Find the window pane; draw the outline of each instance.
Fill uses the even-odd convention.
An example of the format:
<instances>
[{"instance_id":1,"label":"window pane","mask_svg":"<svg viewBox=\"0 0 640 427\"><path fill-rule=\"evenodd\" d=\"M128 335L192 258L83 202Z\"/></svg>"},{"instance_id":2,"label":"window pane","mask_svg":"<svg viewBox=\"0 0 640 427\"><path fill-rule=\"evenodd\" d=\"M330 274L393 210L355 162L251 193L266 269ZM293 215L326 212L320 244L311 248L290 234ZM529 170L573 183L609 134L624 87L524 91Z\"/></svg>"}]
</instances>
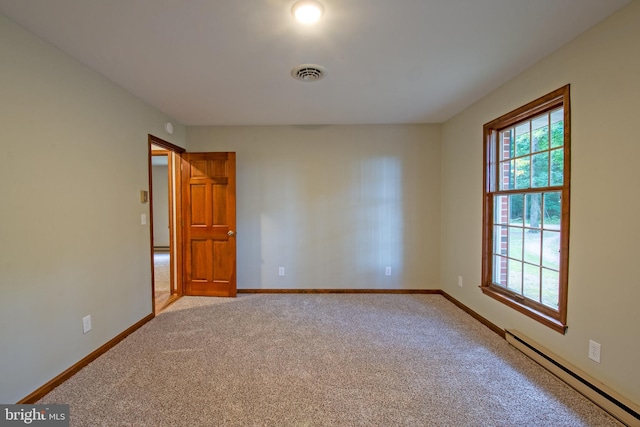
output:
<instances>
[{"instance_id":1,"label":"window pane","mask_svg":"<svg viewBox=\"0 0 640 427\"><path fill-rule=\"evenodd\" d=\"M550 230L560 230L560 224L562 208L561 203L561 192L549 192L544 194L544 228Z\"/></svg>"},{"instance_id":2,"label":"window pane","mask_svg":"<svg viewBox=\"0 0 640 427\"><path fill-rule=\"evenodd\" d=\"M494 196L494 223L499 224L508 224L508 196L498 195L500 196Z\"/></svg>"},{"instance_id":3,"label":"window pane","mask_svg":"<svg viewBox=\"0 0 640 427\"><path fill-rule=\"evenodd\" d=\"M541 198L541 193L532 193L526 195L525 202L525 226L528 227L537 229L541 227L541 212L542 207Z\"/></svg>"},{"instance_id":4,"label":"window pane","mask_svg":"<svg viewBox=\"0 0 640 427\"><path fill-rule=\"evenodd\" d=\"M507 288L519 294L522 294L522 262L517 261L510 259L508 261L508 281Z\"/></svg>"},{"instance_id":5,"label":"window pane","mask_svg":"<svg viewBox=\"0 0 640 427\"><path fill-rule=\"evenodd\" d=\"M553 150L549 153L551 153L551 174L550 185L555 186L563 185L564 177L564 148L559 149Z\"/></svg>"},{"instance_id":6,"label":"window pane","mask_svg":"<svg viewBox=\"0 0 640 427\"><path fill-rule=\"evenodd\" d=\"M494 265L493 278L493 283L501 286L507 288L507 278L508 280L507 271L508 273L507 266L507 258L502 257L498 256L494 256L494 260L493 267Z\"/></svg>"},{"instance_id":7,"label":"window pane","mask_svg":"<svg viewBox=\"0 0 640 427\"><path fill-rule=\"evenodd\" d=\"M494 226L494 254L506 256L508 255L508 227L504 226Z\"/></svg>"},{"instance_id":8,"label":"window pane","mask_svg":"<svg viewBox=\"0 0 640 427\"><path fill-rule=\"evenodd\" d=\"M556 231L548 231L543 231L542 266L550 268L555 270L559 270L560 248L560 232Z\"/></svg>"},{"instance_id":9,"label":"window pane","mask_svg":"<svg viewBox=\"0 0 640 427\"><path fill-rule=\"evenodd\" d=\"M547 306L557 310L559 302L559 276L558 272L551 270L543 268L542 271L542 298L541 303Z\"/></svg>"},{"instance_id":10,"label":"window pane","mask_svg":"<svg viewBox=\"0 0 640 427\"><path fill-rule=\"evenodd\" d=\"M519 260L523 260L523 233L524 229L515 227L509 227L509 236L508 247L509 257Z\"/></svg>"},{"instance_id":11,"label":"window pane","mask_svg":"<svg viewBox=\"0 0 640 427\"><path fill-rule=\"evenodd\" d=\"M509 184L508 182L509 187L507 188L512 189L517 188L515 187L516 177L516 165L515 160L511 160L509 164Z\"/></svg>"},{"instance_id":12,"label":"window pane","mask_svg":"<svg viewBox=\"0 0 640 427\"><path fill-rule=\"evenodd\" d=\"M500 158L501 160L513 158L514 156L514 149L513 132L513 128L505 131L500 132L499 137L502 143L501 145L502 149L498 151L500 151Z\"/></svg>"},{"instance_id":13,"label":"window pane","mask_svg":"<svg viewBox=\"0 0 640 427\"><path fill-rule=\"evenodd\" d=\"M515 189L524 189L530 187L530 157L523 157L525 158L515 159Z\"/></svg>"},{"instance_id":14,"label":"window pane","mask_svg":"<svg viewBox=\"0 0 640 427\"><path fill-rule=\"evenodd\" d=\"M516 157L525 155L530 153L530 139L529 126L530 122L527 122L515 128L515 153Z\"/></svg>"},{"instance_id":15,"label":"window pane","mask_svg":"<svg viewBox=\"0 0 640 427\"><path fill-rule=\"evenodd\" d=\"M524 246L523 255L524 261L535 264L540 265L541 235L540 231L536 230L529 229L525 229L524 234Z\"/></svg>"},{"instance_id":16,"label":"window pane","mask_svg":"<svg viewBox=\"0 0 640 427\"><path fill-rule=\"evenodd\" d=\"M531 122L531 127L535 135L535 131L541 128L547 127L549 124L549 115L546 113L532 119Z\"/></svg>"},{"instance_id":17,"label":"window pane","mask_svg":"<svg viewBox=\"0 0 640 427\"><path fill-rule=\"evenodd\" d=\"M549 117L546 113L542 116L540 116L532 120L532 131L533 137L531 143L531 152L536 152L548 149L549 145Z\"/></svg>"},{"instance_id":18,"label":"window pane","mask_svg":"<svg viewBox=\"0 0 640 427\"><path fill-rule=\"evenodd\" d=\"M550 113L550 120L552 124L563 121L564 119L564 109L561 107Z\"/></svg>"},{"instance_id":19,"label":"window pane","mask_svg":"<svg viewBox=\"0 0 640 427\"><path fill-rule=\"evenodd\" d=\"M523 285L523 295L535 301L540 302L540 267L528 264L524 264Z\"/></svg>"},{"instance_id":20,"label":"window pane","mask_svg":"<svg viewBox=\"0 0 640 427\"><path fill-rule=\"evenodd\" d=\"M551 121L551 148L559 147L564 145L564 113L562 108L550 113Z\"/></svg>"},{"instance_id":21,"label":"window pane","mask_svg":"<svg viewBox=\"0 0 640 427\"><path fill-rule=\"evenodd\" d=\"M545 150L548 150L549 146L549 126L544 127L534 131L533 136L531 147L531 152L537 152Z\"/></svg>"},{"instance_id":22,"label":"window pane","mask_svg":"<svg viewBox=\"0 0 640 427\"><path fill-rule=\"evenodd\" d=\"M532 172L532 187L545 187L549 185L549 152L544 152L532 156L533 169Z\"/></svg>"},{"instance_id":23,"label":"window pane","mask_svg":"<svg viewBox=\"0 0 640 427\"><path fill-rule=\"evenodd\" d=\"M501 168L500 170L501 174L500 181L500 190L506 190L513 189L515 180L515 160L501 162L499 167Z\"/></svg>"},{"instance_id":24,"label":"window pane","mask_svg":"<svg viewBox=\"0 0 640 427\"><path fill-rule=\"evenodd\" d=\"M523 216L524 202L524 196L521 194L514 195L509 195L509 224L514 225L523 226L524 222L523 223L524 214Z\"/></svg>"}]
</instances>

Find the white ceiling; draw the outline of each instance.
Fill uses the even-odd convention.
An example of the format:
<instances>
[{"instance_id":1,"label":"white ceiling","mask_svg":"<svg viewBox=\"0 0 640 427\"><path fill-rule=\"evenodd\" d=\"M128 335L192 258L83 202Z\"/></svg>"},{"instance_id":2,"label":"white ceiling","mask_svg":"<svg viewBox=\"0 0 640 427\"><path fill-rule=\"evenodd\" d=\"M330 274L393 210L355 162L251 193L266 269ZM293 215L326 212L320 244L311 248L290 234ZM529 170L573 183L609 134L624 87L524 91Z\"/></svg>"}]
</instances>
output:
<instances>
[{"instance_id":1,"label":"white ceiling","mask_svg":"<svg viewBox=\"0 0 640 427\"><path fill-rule=\"evenodd\" d=\"M629 2L625 0L324 0L325 13L322 20L312 27L299 24L291 15L292 0L0 0L0 12L185 125L328 124L435 123L448 119ZM302 63L315 63L326 67L327 77L315 83L302 83L289 76L292 68Z\"/></svg>"}]
</instances>

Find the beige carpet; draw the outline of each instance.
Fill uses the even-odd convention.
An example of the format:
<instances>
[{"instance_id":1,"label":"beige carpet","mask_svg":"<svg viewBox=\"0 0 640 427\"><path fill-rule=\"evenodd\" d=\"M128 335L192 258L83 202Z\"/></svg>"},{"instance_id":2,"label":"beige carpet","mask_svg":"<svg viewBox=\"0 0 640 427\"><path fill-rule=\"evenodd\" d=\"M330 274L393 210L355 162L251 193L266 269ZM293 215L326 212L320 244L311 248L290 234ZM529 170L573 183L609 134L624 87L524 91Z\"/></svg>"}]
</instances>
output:
<instances>
[{"instance_id":1,"label":"beige carpet","mask_svg":"<svg viewBox=\"0 0 640 427\"><path fill-rule=\"evenodd\" d=\"M154 252L154 287L156 294L161 293L170 293L170 254L167 252Z\"/></svg>"},{"instance_id":2,"label":"beige carpet","mask_svg":"<svg viewBox=\"0 0 640 427\"><path fill-rule=\"evenodd\" d=\"M72 426L617 426L621 424L510 346L504 340L438 295L302 294L242 294L236 299L185 297L45 397L40 403L70 403Z\"/></svg>"}]
</instances>

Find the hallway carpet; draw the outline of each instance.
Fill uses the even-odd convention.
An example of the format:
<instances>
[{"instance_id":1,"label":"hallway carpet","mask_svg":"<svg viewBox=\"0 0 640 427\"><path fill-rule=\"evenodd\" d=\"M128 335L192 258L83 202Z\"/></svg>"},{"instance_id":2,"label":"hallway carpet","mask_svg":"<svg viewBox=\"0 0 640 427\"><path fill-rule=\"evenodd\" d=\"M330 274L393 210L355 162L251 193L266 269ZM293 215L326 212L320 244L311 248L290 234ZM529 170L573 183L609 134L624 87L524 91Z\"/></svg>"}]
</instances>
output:
<instances>
[{"instance_id":1,"label":"hallway carpet","mask_svg":"<svg viewBox=\"0 0 640 427\"><path fill-rule=\"evenodd\" d=\"M169 294L170 290L170 254L167 252L154 252L154 277L155 289L156 293L160 292Z\"/></svg>"}]
</instances>

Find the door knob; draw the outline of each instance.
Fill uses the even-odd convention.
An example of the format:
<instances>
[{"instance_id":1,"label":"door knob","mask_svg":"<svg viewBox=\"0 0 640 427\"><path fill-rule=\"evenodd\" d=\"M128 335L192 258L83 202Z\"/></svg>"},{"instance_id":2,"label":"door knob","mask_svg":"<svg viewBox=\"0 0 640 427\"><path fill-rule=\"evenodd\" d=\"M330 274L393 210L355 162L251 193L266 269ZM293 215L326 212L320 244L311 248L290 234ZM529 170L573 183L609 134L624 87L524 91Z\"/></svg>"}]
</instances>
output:
<instances>
[{"instance_id":1,"label":"door knob","mask_svg":"<svg viewBox=\"0 0 640 427\"><path fill-rule=\"evenodd\" d=\"M235 232L231 230L227 232L228 236L234 236L235 234Z\"/></svg>"}]
</instances>

